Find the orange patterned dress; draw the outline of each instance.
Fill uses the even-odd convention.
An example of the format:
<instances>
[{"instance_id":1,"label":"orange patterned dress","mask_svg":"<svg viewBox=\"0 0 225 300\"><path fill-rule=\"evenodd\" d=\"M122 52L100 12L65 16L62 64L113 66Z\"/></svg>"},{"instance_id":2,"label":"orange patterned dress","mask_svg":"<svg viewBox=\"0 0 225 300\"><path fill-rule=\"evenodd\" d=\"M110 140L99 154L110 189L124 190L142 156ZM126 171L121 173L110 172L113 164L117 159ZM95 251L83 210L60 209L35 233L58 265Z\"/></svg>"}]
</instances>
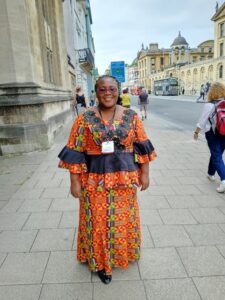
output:
<instances>
[{"instance_id":1,"label":"orange patterned dress","mask_svg":"<svg viewBox=\"0 0 225 300\"><path fill-rule=\"evenodd\" d=\"M151 143L148 139L144 130L143 125L134 111L130 109L126 109L120 118L112 121L106 122L99 118L94 110L89 110L77 117L72 128L68 142L59 155L60 160L59 167L68 169L72 173L79 173L82 184L82 196L80 199L80 209L77 248L77 259L81 262L87 262L90 269L94 271L105 269L107 274L111 274L113 267L117 267L128 268L128 261L135 261L139 259L141 239L139 213L137 199L137 187L140 186L140 164L145 163L154 159L154 149ZM102 142L113 139L115 147L114 153L106 154L102 154L101 148Z\"/></svg>"}]
</instances>

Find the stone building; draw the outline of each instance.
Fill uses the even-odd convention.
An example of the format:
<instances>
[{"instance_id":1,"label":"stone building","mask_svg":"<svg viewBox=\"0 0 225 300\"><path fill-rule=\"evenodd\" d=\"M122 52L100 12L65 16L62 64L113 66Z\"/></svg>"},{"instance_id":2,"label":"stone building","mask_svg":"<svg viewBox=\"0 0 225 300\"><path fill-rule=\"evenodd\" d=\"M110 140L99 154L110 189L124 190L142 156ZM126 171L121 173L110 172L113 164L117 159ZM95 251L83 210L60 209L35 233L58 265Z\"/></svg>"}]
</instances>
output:
<instances>
[{"instance_id":1,"label":"stone building","mask_svg":"<svg viewBox=\"0 0 225 300\"><path fill-rule=\"evenodd\" d=\"M71 94L72 86L76 80L76 61L74 53L74 49L76 42L72 40L73 33L68 31L64 21L65 10L63 9L64 1L54 0L0 0L0 24L1 28L0 35L1 42L0 51L0 63L1 67L0 80L0 154L26 152L46 148L52 145L55 135L66 122L72 120L71 105ZM78 1L74 0L69 2L78 2L79 7L84 4L84 9L87 9L89 1ZM76 49L87 49L86 43L79 48L78 44ZM80 63L85 63L85 57ZM72 42L68 43L70 37Z\"/></svg>"},{"instance_id":2,"label":"stone building","mask_svg":"<svg viewBox=\"0 0 225 300\"><path fill-rule=\"evenodd\" d=\"M83 90L87 98L89 98L91 94L91 90L93 89L93 76L92 72L94 69L94 42L91 30L92 18L90 4L89 0L76 0L72 1L68 0L64 0L63 3L64 19L64 23L66 35L66 43L68 51L67 53L68 59L68 63L71 67L70 70L70 74L73 85L73 90L76 86L80 86Z\"/></svg>"},{"instance_id":3,"label":"stone building","mask_svg":"<svg viewBox=\"0 0 225 300\"><path fill-rule=\"evenodd\" d=\"M186 94L191 94L196 93L199 91L201 84L214 81L220 81L225 83L225 76L224 72L225 64L224 54L225 40L225 35L224 31L225 23L225 3L222 4L212 18L215 27L214 40L208 40L201 43L195 48L190 48L185 38L179 33L172 43L169 49L159 48L157 43L152 43L146 48L142 47L137 56L138 62L139 80L140 84L145 86L148 90L153 90L155 80L163 79L172 76L178 77L179 89L180 90L184 89Z\"/></svg>"}]
</instances>

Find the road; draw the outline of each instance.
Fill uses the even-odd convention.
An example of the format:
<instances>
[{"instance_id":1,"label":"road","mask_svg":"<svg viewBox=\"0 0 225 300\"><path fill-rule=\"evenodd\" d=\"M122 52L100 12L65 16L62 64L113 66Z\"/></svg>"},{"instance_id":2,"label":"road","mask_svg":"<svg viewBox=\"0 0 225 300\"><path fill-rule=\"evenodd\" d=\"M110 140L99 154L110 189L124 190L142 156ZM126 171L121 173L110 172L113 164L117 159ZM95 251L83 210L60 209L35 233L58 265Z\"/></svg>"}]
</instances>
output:
<instances>
[{"instance_id":1,"label":"road","mask_svg":"<svg viewBox=\"0 0 225 300\"><path fill-rule=\"evenodd\" d=\"M201 113L204 103L197 103L188 99L188 101L182 100L176 100L176 97L165 98L162 96L154 97L154 98L150 96L150 103L148 109L151 114L154 114L172 123L171 126L176 127L180 130L192 131L195 127ZM132 100L132 104L137 106L137 97L133 95Z\"/></svg>"}]
</instances>

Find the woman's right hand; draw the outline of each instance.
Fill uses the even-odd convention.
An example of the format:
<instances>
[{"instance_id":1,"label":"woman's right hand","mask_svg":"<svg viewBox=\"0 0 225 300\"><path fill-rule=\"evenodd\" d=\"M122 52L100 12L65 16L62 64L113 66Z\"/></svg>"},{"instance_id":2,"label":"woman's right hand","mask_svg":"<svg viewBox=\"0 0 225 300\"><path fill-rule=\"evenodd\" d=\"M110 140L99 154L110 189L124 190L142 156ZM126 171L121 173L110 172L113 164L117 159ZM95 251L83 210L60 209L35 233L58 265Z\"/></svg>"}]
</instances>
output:
<instances>
[{"instance_id":1,"label":"woman's right hand","mask_svg":"<svg viewBox=\"0 0 225 300\"><path fill-rule=\"evenodd\" d=\"M71 186L70 188L72 196L76 198L80 198L82 194L81 191L82 190L81 183L80 179L78 174L71 174Z\"/></svg>"}]
</instances>

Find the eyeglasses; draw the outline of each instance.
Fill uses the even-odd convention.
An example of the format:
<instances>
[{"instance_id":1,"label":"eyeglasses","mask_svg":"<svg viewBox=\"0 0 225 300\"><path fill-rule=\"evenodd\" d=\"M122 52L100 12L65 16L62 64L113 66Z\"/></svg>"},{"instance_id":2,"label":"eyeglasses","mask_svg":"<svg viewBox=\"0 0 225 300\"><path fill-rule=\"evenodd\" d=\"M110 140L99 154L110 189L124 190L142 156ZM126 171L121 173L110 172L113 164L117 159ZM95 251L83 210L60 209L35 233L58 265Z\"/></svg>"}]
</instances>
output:
<instances>
[{"instance_id":1,"label":"eyeglasses","mask_svg":"<svg viewBox=\"0 0 225 300\"><path fill-rule=\"evenodd\" d=\"M107 91L112 94L114 94L119 90L115 87L111 87L107 88L103 87L99 87L98 89L97 87L97 91L101 94L105 94Z\"/></svg>"}]
</instances>

